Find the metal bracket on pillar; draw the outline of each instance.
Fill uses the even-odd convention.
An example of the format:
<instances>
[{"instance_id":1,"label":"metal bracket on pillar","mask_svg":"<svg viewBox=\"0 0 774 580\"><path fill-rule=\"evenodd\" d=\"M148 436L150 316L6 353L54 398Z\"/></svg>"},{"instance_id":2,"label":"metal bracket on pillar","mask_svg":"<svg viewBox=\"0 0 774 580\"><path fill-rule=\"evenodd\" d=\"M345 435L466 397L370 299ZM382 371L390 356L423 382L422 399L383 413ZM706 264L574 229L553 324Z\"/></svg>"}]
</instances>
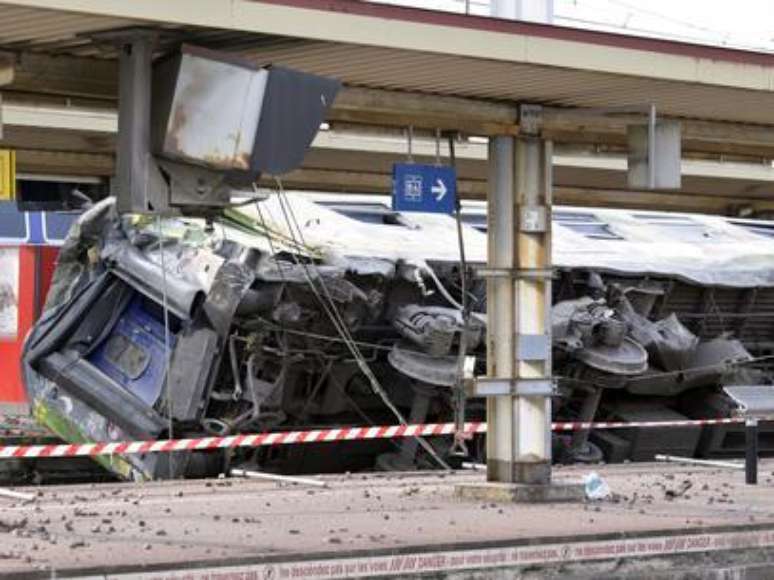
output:
<instances>
[{"instance_id":1,"label":"metal bracket on pillar","mask_svg":"<svg viewBox=\"0 0 774 580\"><path fill-rule=\"evenodd\" d=\"M514 279L537 280L543 280L552 279L554 274L552 269L514 269L504 268L480 267L475 269L475 275L480 278L501 278Z\"/></svg>"},{"instance_id":2,"label":"metal bracket on pillar","mask_svg":"<svg viewBox=\"0 0 774 580\"><path fill-rule=\"evenodd\" d=\"M474 381L472 396L482 397L503 396L542 396L549 397L556 394L556 390L554 381L549 379L528 379L508 378L486 377L479 377Z\"/></svg>"},{"instance_id":3,"label":"metal bracket on pillar","mask_svg":"<svg viewBox=\"0 0 774 580\"><path fill-rule=\"evenodd\" d=\"M524 104L519 106L519 129L521 134L527 135L538 136L541 131L543 123L543 108L539 105Z\"/></svg>"},{"instance_id":4,"label":"metal bracket on pillar","mask_svg":"<svg viewBox=\"0 0 774 580\"><path fill-rule=\"evenodd\" d=\"M551 338L546 334L533 334L519 333L514 338L516 346L516 359L523 361L546 361L550 358L551 350Z\"/></svg>"}]
</instances>

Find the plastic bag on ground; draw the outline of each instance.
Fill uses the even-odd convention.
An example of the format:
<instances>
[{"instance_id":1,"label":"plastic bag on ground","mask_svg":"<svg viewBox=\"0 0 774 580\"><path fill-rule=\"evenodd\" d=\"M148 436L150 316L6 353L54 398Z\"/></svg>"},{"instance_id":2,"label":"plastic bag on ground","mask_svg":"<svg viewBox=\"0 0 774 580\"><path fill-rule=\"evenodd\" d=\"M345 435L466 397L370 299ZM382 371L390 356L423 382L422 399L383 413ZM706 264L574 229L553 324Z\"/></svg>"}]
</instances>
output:
<instances>
[{"instance_id":1,"label":"plastic bag on ground","mask_svg":"<svg viewBox=\"0 0 774 580\"><path fill-rule=\"evenodd\" d=\"M592 472L584 477L585 494L587 499L592 500L601 500L609 498L611 495L611 491L607 483L596 473L596 472Z\"/></svg>"}]
</instances>

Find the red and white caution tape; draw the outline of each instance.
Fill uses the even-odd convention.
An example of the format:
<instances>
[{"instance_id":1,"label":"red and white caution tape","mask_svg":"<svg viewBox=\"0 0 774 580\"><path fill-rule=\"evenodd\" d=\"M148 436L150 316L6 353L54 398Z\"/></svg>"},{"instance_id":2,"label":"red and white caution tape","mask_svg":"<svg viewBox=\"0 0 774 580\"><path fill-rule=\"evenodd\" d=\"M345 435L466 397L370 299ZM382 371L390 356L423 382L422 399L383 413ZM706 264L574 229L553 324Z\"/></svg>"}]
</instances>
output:
<instances>
[{"instance_id":1,"label":"red and white caution tape","mask_svg":"<svg viewBox=\"0 0 774 580\"><path fill-rule=\"evenodd\" d=\"M126 442L108 442L48 445L0 445L0 459L114 455L188 451L199 451L243 447L251 447L363 440L388 439L419 436L426 437L432 436L453 435L455 431L453 422L398 426L346 427L326 429L255 434L244 434L222 437L209 437L190 439L157 440ZM648 428L730 424L744 422L742 418L714 419L652 422L601 422L597 423L569 422L552 423L552 431L571 431L587 429ZM487 427L485 422L465 423L463 432L469 435L486 433Z\"/></svg>"},{"instance_id":2,"label":"red and white caution tape","mask_svg":"<svg viewBox=\"0 0 774 580\"><path fill-rule=\"evenodd\" d=\"M0 446L0 458L26 458L88 456L123 454L138 454L160 452L193 451L245 447L254 447L309 443L316 443L361 440L388 439L404 437L450 435L455 433L454 423L398 426L349 427L302 431L293 431L256 434L244 434L222 437L209 437L190 439L137 441L133 442L108 442L73 444L17 446ZM465 423L464 433L469 434L482 433L486 432L486 423Z\"/></svg>"}]
</instances>

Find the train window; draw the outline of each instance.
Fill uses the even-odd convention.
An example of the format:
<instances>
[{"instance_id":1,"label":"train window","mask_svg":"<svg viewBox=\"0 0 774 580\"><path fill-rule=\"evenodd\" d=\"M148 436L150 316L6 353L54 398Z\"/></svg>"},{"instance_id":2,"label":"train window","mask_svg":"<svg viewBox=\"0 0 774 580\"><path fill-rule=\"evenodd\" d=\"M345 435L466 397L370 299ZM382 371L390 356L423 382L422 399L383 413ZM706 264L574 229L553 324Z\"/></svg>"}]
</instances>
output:
<instances>
[{"instance_id":1,"label":"train window","mask_svg":"<svg viewBox=\"0 0 774 580\"><path fill-rule=\"evenodd\" d=\"M0 202L0 241L23 242L28 240L28 228L25 213L18 210L15 202Z\"/></svg>"},{"instance_id":2,"label":"train window","mask_svg":"<svg viewBox=\"0 0 774 580\"><path fill-rule=\"evenodd\" d=\"M594 213L570 211L554 211L553 216L553 221L566 227L589 238L595 239L616 240L620 240L624 238L617 234L611 229L610 225L599 219Z\"/></svg>"},{"instance_id":3,"label":"train window","mask_svg":"<svg viewBox=\"0 0 774 580\"><path fill-rule=\"evenodd\" d=\"M402 221L399 213L395 212L385 204L376 202L348 202L318 201L317 204L350 218L365 223L400 226L407 227Z\"/></svg>"},{"instance_id":4,"label":"train window","mask_svg":"<svg viewBox=\"0 0 774 580\"><path fill-rule=\"evenodd\" d=\"M712 240L716 240L720 237L724 237L704 224L686 216L657 214L633 214L634 218L644 222L653 226L660 230L670 238L685 242L698 242Z\"/></svg>"},{"instance_id":5,"label":"train window","mask_svg":"<svg viewBox=\"0 0 774 580\"><path fill-rule=\"evenodd\" d=\"M752 233L756 234L763 237L774 238L774 222L753 221L741 220L727 220L732 224L736 226L741 227Z\"/></svg>"},{"instance_id":6,"label":"train window","mask_svg":"<svg viewBox=\"0 0 774 580\"><path fill-rule=\"evenodd\" d=\"M44 233L46 242L60 242L65 239L72 225L78 218L79 214L75 213L57 212L44 212L43 216L44 224Z\"/></svg>"},{"instance_id":7,"label":"train window","mask_svg":"<svg viewBox=\"0 0 774 580\"><path fill-rule=\"evenodd\" d=\"M118 333L108 338L105 348L105 356L106 360L127 377L132 380L136 380L143 374L150 364L150 355L143 346L122 334Z\"/></svg>"},{"instance_id":8,"label":"train window","mask_svg":"<svg viewBox=\"0 0 774 580\"><path fill-rule=\"evenodd\" d=\"M485 233L488 231L487 216L486 214L472 214L462 213L462 222L468 225L481 232Z\"/></svg>"}]
</instances>

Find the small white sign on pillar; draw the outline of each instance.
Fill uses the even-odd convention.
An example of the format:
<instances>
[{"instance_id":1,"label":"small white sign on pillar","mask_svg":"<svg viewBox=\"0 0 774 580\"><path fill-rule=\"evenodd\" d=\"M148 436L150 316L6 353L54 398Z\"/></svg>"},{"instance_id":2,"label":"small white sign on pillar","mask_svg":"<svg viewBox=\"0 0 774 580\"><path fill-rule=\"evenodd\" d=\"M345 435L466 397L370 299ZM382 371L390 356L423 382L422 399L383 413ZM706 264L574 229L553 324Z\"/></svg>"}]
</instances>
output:
<instances>
[{"instance_id":1,"label":"small white sign on pillar","mask_svg":"<svg viewBox=\"0 0 774 580\"><path fill-rule=\"evenodd\" d=\"M650 138L651 133L649 124L627 126L628 150L628 187L632 189L679 189L681 185L681 130L680 123L675 121L655 121L653 133L653 143Z\"/></svg>"}]
</instances>

